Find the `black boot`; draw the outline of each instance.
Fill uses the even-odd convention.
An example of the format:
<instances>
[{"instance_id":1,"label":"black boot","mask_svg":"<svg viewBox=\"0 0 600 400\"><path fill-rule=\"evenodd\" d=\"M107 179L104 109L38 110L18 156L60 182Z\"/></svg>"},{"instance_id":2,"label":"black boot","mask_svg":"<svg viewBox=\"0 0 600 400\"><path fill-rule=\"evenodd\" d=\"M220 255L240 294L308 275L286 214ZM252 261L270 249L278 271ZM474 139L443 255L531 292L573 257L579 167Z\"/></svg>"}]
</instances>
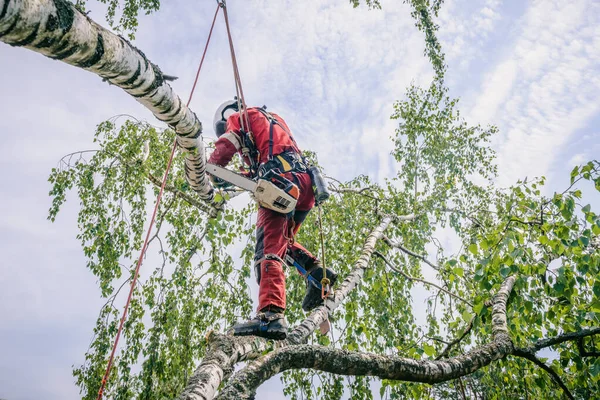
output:
<instances>
[{"instance_id":1,"label":"black boot","mask_svg":"<svg viewBox=\"0 0 600 400\"><path fill-rule=\"evenodd\" d=\"M321 290L317 284L317 282L320 284L323 274L323 269L321 263L315 263L307 273L313 278L307 278L307 291L302 304L302 309L307 313L323 303L322 294ZM326 275L330 282L329 286L331 291L337 279L337 274L329 268L326 268Z\"/></svg>"},{"instance_id":2,"label":"black boot","mask_svg":"<svg viewBox=\"0 0 600 400\"><path fill-rule=\"evenodd\" d=\"M254 318L242 323L239 323L233 326L228 333L231 333L235 336L258 336L270 339L281 340L285 339L287 335L288 327L284 314L281 312L278 313L270 311L261 311Z\"/></svg>"}]
</instances>

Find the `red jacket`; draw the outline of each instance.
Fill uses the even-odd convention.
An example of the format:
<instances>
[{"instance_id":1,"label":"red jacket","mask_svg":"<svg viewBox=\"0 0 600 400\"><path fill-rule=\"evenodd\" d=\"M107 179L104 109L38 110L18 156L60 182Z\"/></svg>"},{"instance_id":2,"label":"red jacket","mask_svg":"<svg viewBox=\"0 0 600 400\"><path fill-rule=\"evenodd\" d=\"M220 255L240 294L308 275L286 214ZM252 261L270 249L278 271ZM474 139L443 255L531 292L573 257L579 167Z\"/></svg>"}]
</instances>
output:
<instances>
[{"instance_id":1,"label":"red jacket","mask_svg":"<svg viewBox=\"0 0 600 400\"><path fill-rule=\"evenodd\" d=\"M237 151L242 156L242 135L240 132L240 113L234 113L227 120L225 133L215 142L215 149L207 162L221 166L226 166ZM259 165L269 160L269 145L270 123L268 119L256 108L248 108L248 115L251 130L255 144L259 152ZM283 119L276 114L270 113L285 129L276 124L273 125L273 156L288 151L301 152L293 140L291 131ZM244 159L246 163L250 163L248 159Z\"/></svg>"}]
</instances>

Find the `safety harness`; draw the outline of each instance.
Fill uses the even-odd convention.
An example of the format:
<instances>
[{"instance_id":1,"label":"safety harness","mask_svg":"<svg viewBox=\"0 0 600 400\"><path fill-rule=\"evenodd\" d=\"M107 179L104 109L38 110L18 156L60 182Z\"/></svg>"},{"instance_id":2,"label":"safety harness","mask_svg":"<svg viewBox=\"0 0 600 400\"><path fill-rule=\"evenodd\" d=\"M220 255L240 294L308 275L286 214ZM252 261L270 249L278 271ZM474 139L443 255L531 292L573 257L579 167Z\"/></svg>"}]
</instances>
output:
<instances>
[{"instance_id":1,"label":"safety harness","mask_svg":"<svg viewBox=\"0 0 600 400\"><path fill-rule=\"evenodd\" d=\"M300 154L294 151L287 151L273 156L274 138L273 140L275 124L285 131L297 149L299 148L291 132L270 113L266 111L266 106L254 108L258 111L266 118L269 123L269 146L268 161L261 165L260 162L260 154L249 126L247 130L240 130L242 138L242 153L250 162L249 169L253 178L262 176L269 171L276 168L280 173L295 172L307 172L308 166L305 158Z\"/></svg>"}]
</instances>

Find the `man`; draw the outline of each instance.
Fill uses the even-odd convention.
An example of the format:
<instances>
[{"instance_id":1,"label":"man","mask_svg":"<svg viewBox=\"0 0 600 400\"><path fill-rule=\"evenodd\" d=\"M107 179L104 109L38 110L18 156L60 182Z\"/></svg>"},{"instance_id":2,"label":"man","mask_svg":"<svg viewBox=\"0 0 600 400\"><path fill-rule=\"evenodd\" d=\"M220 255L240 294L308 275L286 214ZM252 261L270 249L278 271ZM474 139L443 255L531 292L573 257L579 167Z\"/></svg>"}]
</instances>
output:
<instances>
[{"instance_id":1,"label":"man","mask_svg":"<svg viewBox=\"0 0 600 400\"><path fill-rule=\"evenodd\" d=\"M286 306L285 277L281 260L285 257L286 252L308 272L318 282L322 281L322 266L317 258L293 239L315 202L311 179L305 162L289 128L283 119L276 114L267 112L265 107L255 107L239 112L239 101L234 100L223 103L217 110L214 121L214 126L218 139L215 143L215 149L207 162L224 167L229 163L235 153L239 153L250 170L247 174L252 178L265 173L272 169L276 169L299 188L299 195L295 211L289 214L282 214L267 208L259 207L256 227L255 270L257 281L259 285L259 302L257 316L249 321L233 325L233 335L254 335L274 339L284 339L287 334L287 323L284 316ZM309 311L322 303L321 291L307 281L307 292L302 306L305 311ZM338 275L327 268L327 277L333 286Z\"/></svg>"}]
</instances>

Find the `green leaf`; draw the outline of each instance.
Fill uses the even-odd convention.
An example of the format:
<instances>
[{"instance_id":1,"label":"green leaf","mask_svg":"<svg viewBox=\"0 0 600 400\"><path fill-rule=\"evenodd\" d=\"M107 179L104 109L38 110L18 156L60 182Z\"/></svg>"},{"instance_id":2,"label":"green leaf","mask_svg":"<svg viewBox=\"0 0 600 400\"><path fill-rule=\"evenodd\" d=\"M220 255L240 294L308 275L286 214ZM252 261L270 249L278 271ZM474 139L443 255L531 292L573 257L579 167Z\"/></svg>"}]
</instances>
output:
<instances>
[{"instance_id":1,"label":"green leaf","mask_svg":"<svg viewBox=\"0 0 600 400\"><path fill-rule=\"evenodd\" d=\"M474 255L477 255L478 251L478 247L477 244L473 243L469 245L468 250L468 251Z\"/></svg>"},{"instance_id":2,"label":"green leaf","mask_svg":"<svg viewBox=\"0 0 600 400\"><path fill-rule=\"evenodd\" d=\"M469 322L473 316L468 310L465 310L461 315L463 320L466 322Z\"/></svg>"},{"instance_id":3,"label":"green leaf","mask_svg":"<svg viewBox=\"0 0 600 400\"><path fill-rule=\"evenodd\" d=\"M435 348L432 346L426 343L423 343L423 350L426 355L431 357L432 356L433 356L435 352Z\"/></svg>"}]
</instances>

